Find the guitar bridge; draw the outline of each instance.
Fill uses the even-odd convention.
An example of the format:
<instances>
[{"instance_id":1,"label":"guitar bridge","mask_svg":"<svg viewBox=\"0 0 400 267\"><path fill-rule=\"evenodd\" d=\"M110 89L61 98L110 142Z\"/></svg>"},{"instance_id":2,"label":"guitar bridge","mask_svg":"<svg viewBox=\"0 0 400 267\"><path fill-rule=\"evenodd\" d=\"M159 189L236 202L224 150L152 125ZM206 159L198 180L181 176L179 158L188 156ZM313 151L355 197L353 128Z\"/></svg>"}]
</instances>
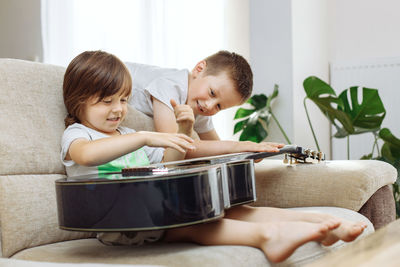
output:
<instances>
[{"instance_id":1,"label":"guitar bridge","mask_svg":"<svg viewBox=\"0 0 400 267\"><path fill-rule=\"evenodd\" d=\"M144 167L140 167L126 168L122 169L122 176L141 176L157 174L162 173L168 173L168 168L163 168L151 166L148 166Z\"/></svg>"}]
</instances>

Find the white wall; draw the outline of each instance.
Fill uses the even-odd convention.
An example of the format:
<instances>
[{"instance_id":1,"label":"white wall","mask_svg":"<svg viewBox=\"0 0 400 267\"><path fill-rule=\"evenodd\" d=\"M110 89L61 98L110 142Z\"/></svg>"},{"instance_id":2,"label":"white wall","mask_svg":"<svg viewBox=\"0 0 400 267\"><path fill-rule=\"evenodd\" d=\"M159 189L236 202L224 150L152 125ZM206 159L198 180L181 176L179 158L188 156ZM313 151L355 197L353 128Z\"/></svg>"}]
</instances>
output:
<instances>
[{"instance_id":1,"label":"white wall","mask_svg":"<svg viewBox=\"0 0 400 267\"><path fill-rule=\"evenodd\" d=\"M29 60L41 61L42 57L41 29L40 20L40 0L0 0L0 57L5 58L15 58Z\"/></svg>"},{"instance_id":2,"label":"white wall","mask_svg":"<svg viewBox=\"0 0 400 267\"><path fill-rule=\"evenodd\" d=\"M329 0L329 38L330 48L329 61L363 59L370 58L400 56L400 1L396 0Z\"/></svg>"},{"instance_id":3,"label":"white wall","mask_svg":"<svg viewBox=\"0 0 400 267\"><path fill-rule=\"evenodd\" d=\"M317 149L305 112L303 101L306 95L304 90L303 83L306 78L312 75L316 76L326 81L329 81L329 76L328 55L329 51L328 38L328 8L326 0L292 0L292 5L293 67L293 111L294 143L308 148ZM308 99L306 103L311 120L321 152L322 151L330 157L330 131L329 122L315 105Z\"/></svg>"},{"instance_id":4,"label":"white wall","mask_svg":"<svg viewBox=\"0 0 400 267\"><path fill-rule=\"evenodd\" d=\"M293 121L293 81L292 28L291 5L291 0L282 0L278 1L264 0L252 0L250 3L250 64L252 65L254 76L254 94L264 94L268 95L272 93L275 84L279 84L279 95L274 104L273 110L279 121L292 141L294 136ZM272 122L267 140L284 142L284 138L280 133L275 123Z\"/></svg>"},{"instance_id":5,"label":"white wall","mask_svg":"<svg viewBox=\"0 0 400 267\"><path fill-rule=\"evenodd\" d=\"M280 92L273 109L279 121L293 143L306 147L316 149L306 117L303 106L304 90L302 84L305 78L311 75L317 75L322 78L328 78L327 50L327 5L325 0L283 0L279 1L273 0L257 0L251 2L251 14L250 18L251 26L250 44L251 60L255 76L255 93L271 94L274 83L278 84ZM313 122L321 149L324 153L330 154L329 129L329 124L312 103L309 103ZM286 142L275 124L271 122L271 131L267 140Z\"/></svg>"}]
</instances>

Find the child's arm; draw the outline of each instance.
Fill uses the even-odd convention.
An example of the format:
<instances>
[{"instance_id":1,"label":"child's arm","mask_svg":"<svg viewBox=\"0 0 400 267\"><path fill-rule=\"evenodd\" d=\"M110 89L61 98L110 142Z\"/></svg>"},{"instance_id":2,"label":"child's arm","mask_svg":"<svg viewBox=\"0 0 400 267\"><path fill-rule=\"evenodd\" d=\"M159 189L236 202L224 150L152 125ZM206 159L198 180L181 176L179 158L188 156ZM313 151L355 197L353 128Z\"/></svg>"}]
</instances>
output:
<instances>
[{"instance_id":1,"label":"child's arm","mask_svg":"<svg viewBox=\"0 0 400 267\"><path fill-rule=\"evenodd\" d=\"M285 145L283 144L264 142L258 143L247 141L222 141L218 139L214 139L215 137L210 131L204 135L199 134L200 139L195 141L196 150L188 150L186 153L185 158L192 158L225 154L243 152L277 152L277 150ZM153 97L153 117L156 132L168 132L170 133L178 131L178 125L173 111L168 106ZM204 136L206 140L202 140Z\"/></svg>"},{"instance_id":2,"label":"child's arm","mask_svg":"<svg viewBox=\"0 0 400 267\"><path fill-rule=\"evenodd\" d=\"M193 111L188 105L178 105L174 100L170 100L171 105L174 109L174 114L178 128L177 131L188 136L192 136L193 130L193 125L195 120L194 116ZM182 153L176 150L169 148L167 148L164 153L164 162L168 161L172 161L181 160L185 158L186 153Z\"/></svg>"},{"instance_id":3,"label":"child's arm","mask_svg":"<svg viewBox=\"0 0 400 267\"><path fill-rule=\"evenodd\" d=\"M183 134L173 134L141 131L133 133L105 138L92 141L81 138L74 140L69 147L65 160L72 160L79 165L88 166L94 166L104 164L140 148L145 145L153 147L169 147L175 149L184 155L187 149L194 149L192 142L192 139Z\"/></svg>"},{"instance_id":4,"label":"child's arm","mask_svg":"<svg viewBox=\"0 0 400 267\"><path fill-rule=\"evenodd\" d=\"M199 136L201 140L220 140L220 139L216 131L213 128L213 130L203 133L198 133Z\"/></svg>"},{"instance_id":5,"label":"child's arm","mask_svg":"<svg viewBox=\"0 0 400 267\"><path fill-rule=\"evenodd\" d=\"M192 136L193 131L193 127L195 119L194 116L193 111L191 107L187 105L180 105L176 104L175 100L171 99L170 102L171 104L174 109L174 114L176 118L176 122L178 126L178 133L182 133L188 136Z\"/></svg>"},{"instance_id":6,"label":"child's arm","mask_svg":"<svg viewBox=\"0 0 400 267\"><path fill-rule=\"evenodd\" d=\"M180 131L184 131L184 128L188 129L188 127L183 127L183 125L181 125L181 129L179 129L177 119L173 110L172 110L165 104L155 98L152 97L153 107L153 117L155 129L158 132L172 133L176 133ZM194 140L195 136L190 135ZM193 132L193 130L191 130L191 135ZM178 105L181 106L187 106L185 105Z\"/></svg>"},{"instance_id":7,"label":"child's arm","mask_svg":"<svg viewBox=\"0 0 400 267\"><path fill-rule=\"evenodd\" d=\"M257 143L249 141L233 141L215 140L217 141L209 140L195 140L194 144L196 148L195 150L187 151L186 158L192 158L210 156L233 153L246 152L277 152L285 145L280 143L266 142Z\"/></svg>"}]
</instances>

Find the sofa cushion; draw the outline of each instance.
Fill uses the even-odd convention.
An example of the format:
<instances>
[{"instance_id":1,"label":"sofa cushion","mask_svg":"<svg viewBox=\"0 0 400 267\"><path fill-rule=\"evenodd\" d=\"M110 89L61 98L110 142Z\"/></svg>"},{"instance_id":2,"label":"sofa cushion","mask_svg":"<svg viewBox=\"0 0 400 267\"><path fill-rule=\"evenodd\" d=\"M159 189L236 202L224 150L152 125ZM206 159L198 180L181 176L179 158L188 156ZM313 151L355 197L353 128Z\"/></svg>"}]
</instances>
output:
<instances>
[{"instance_id":1,"label":"sofa cushion","mask_svg":"<svg viewBox=\"0 0 400 267\"><path fill-rule=\"evenodd\" d=\"M202 246L191 243L181 243L169 244L160 242L141 246L105 246L96 239L83 239L57 243L28 249L22 251L14 255L13 258L18 259L38 261L46 260L47 261L77 263L81 263L85 262L96 263L130 264L147 264L164 265L177 267L196 266L208 267L223 266L235 267L254 266L270 266L270 264L261 250L250 247L240 246ZM340 241L329 247L324 247L315 242L311 242L304 245L285 261L277 266L298 266L314 260L322 256L328 252L342 247L345 243ZM365 217L358 213L345 209L340 208L318 207L304 208L295 209L310 212L323 212L338 216L349 220L366 222L368 226L363 235L364 236L373 232L373 226Z\"/></svg>"},{"instance_id":2,"label":"sofa cushion","mask_svg":"<svg viewBox=\"0 0 400 267\"><path fill-rule=\"evenodd\" d=\"M107 264L93 263L64 263L44 262L30 261L0 258L0 266L3 267L126 267L126 265ZM135 267L162 267L164 266L158 265L135 265Z\"/></svg>"},{"instance_id":3,"label":"sofa cushion","mask_svg":"<svg viewBox=\"0 0 400 267\"><path fill-rule=\"evenodd\" d=\"M154 131L154 126L153 119L143 113L138 111L134 108L132 106L128 106L128 111L127 115L122 123L122 126L128 127L135 130L136 131ZM136 96L131 96L134 97Z\"/></svg>"},{"instance_id":4,"label":"sofa cushion","mask_svg":"<svg viewBox=\"0 0 400 267\"><path fill-rule=\"evenodd\" d=\"M65 128L64 123L66 112L63 101L62 85L65 68L58 66L13 59L0 59L0 84L1 88L0 101L1 112L0 123L2 129L0 133L0 175L19 174L34 174L51 173L66 174L60 159L60 144L62 134ZM137 130L154 130L152 118L130 107L124 125Z\"/></svg>"},{"instance_id":5,"label":"sofa cushion","mask_svg":"<svg viewBox=\"0 0 400 267\"><path fill-rule=\"evenodd\" d=\"M0 59L0 83L1 87L0 102L1 109L0 124L2 128L0 132L0 174L28 174L51 173L65 173L59 157L61 135L64 129L64 123L65 111L62 98L62 79L64 72L63 67L12 59Z\"/></svg>"},{"instance_id":6,"label":"sofa cushion","mask_svg":"<svg viewBox=\"0 0 400 267\"><path fill-rule=\"evenodd\" d=\"M1 244L3 256L8 257L16 252L30 247L34 247L39 245L74 239L83 238L94 236L92 233L76 232L67 231L59 229L56 205L56 197L54 180L66 177L63 175L11 175L9 176L0 176L0 214L1 236Z\"/></svg>"},{"instance_id":7,"label":"sofa cushion","mask_svg":"<svg viewBox=\"0 0 400 267\"><path fill-rule=\"evenodd\" d=\"M282 160L266 159L255 165L257 191L257 201L254 205L261 206L268 206L285 208L292 207L323 206L333 206L347 208L358 212L364 204L377 190L386 185L394 183L397 177L397 170L391 165L382 161L372 160L339 160L329 161L313 164L294 164L290 165L284 164Z\"/></svg>"}]
</instances>

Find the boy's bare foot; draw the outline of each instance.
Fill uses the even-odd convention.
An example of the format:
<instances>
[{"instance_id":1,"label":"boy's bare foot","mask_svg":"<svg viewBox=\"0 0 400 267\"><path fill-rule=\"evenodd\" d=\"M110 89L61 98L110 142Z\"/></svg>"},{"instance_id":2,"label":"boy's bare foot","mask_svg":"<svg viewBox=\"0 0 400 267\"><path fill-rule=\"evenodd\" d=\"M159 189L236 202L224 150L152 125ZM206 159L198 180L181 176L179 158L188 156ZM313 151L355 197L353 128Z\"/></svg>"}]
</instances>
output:
<instances>
[{"instance_id":1,"label":"boy's bare foot","mask_svg":"<svg viewBox=\"0 0 400 267\"><path fill-rule=\"evenodd\" d=\"M339 240L346 241L344 242L349 242L355 240L364 230L367 226L365 223L361 222L354 222L350 221L342 220L340 227L329 232L323 240L321 240L321 244L326 245L324 246L329 246L335 243Z\"/></svg>"},{"instance_id":2,"label":"boy's bare foot","mask_svg":"<svg viewBox=\"0 0 400 267\"><path fill-rule=\"evenodd\" d=\"M266 236L262 243L261 247L264 252L270 261L275 262L279 262L284 260L292 254L297 248L305 243L312 241L319 241L324 239L330 231L339 226L339 224L333 226L322 223L296 222L292 222L280 222L266 223L264 224L265 228Z\"/></svg>"},{"instance_id":3,"label":"boy's bare foot","mask_svg":"<svg viewBox=\"0 0 400 267\"><path fill-rule=\"evenodd\" d=\"M332 223L334 224L338 222L340 223L340 226L336 229L328 233L326 237L322 241L321 239L321 244L327 246L331 245L340 240L348 242L355 240L364 230L368 226L363 222L356 222L345 220L341 218L336 217L329 214L309 212L300 212L296 214L298 219L300 216L302 220L310 222L319 223Z\"/></svg>"}]
</instances>

